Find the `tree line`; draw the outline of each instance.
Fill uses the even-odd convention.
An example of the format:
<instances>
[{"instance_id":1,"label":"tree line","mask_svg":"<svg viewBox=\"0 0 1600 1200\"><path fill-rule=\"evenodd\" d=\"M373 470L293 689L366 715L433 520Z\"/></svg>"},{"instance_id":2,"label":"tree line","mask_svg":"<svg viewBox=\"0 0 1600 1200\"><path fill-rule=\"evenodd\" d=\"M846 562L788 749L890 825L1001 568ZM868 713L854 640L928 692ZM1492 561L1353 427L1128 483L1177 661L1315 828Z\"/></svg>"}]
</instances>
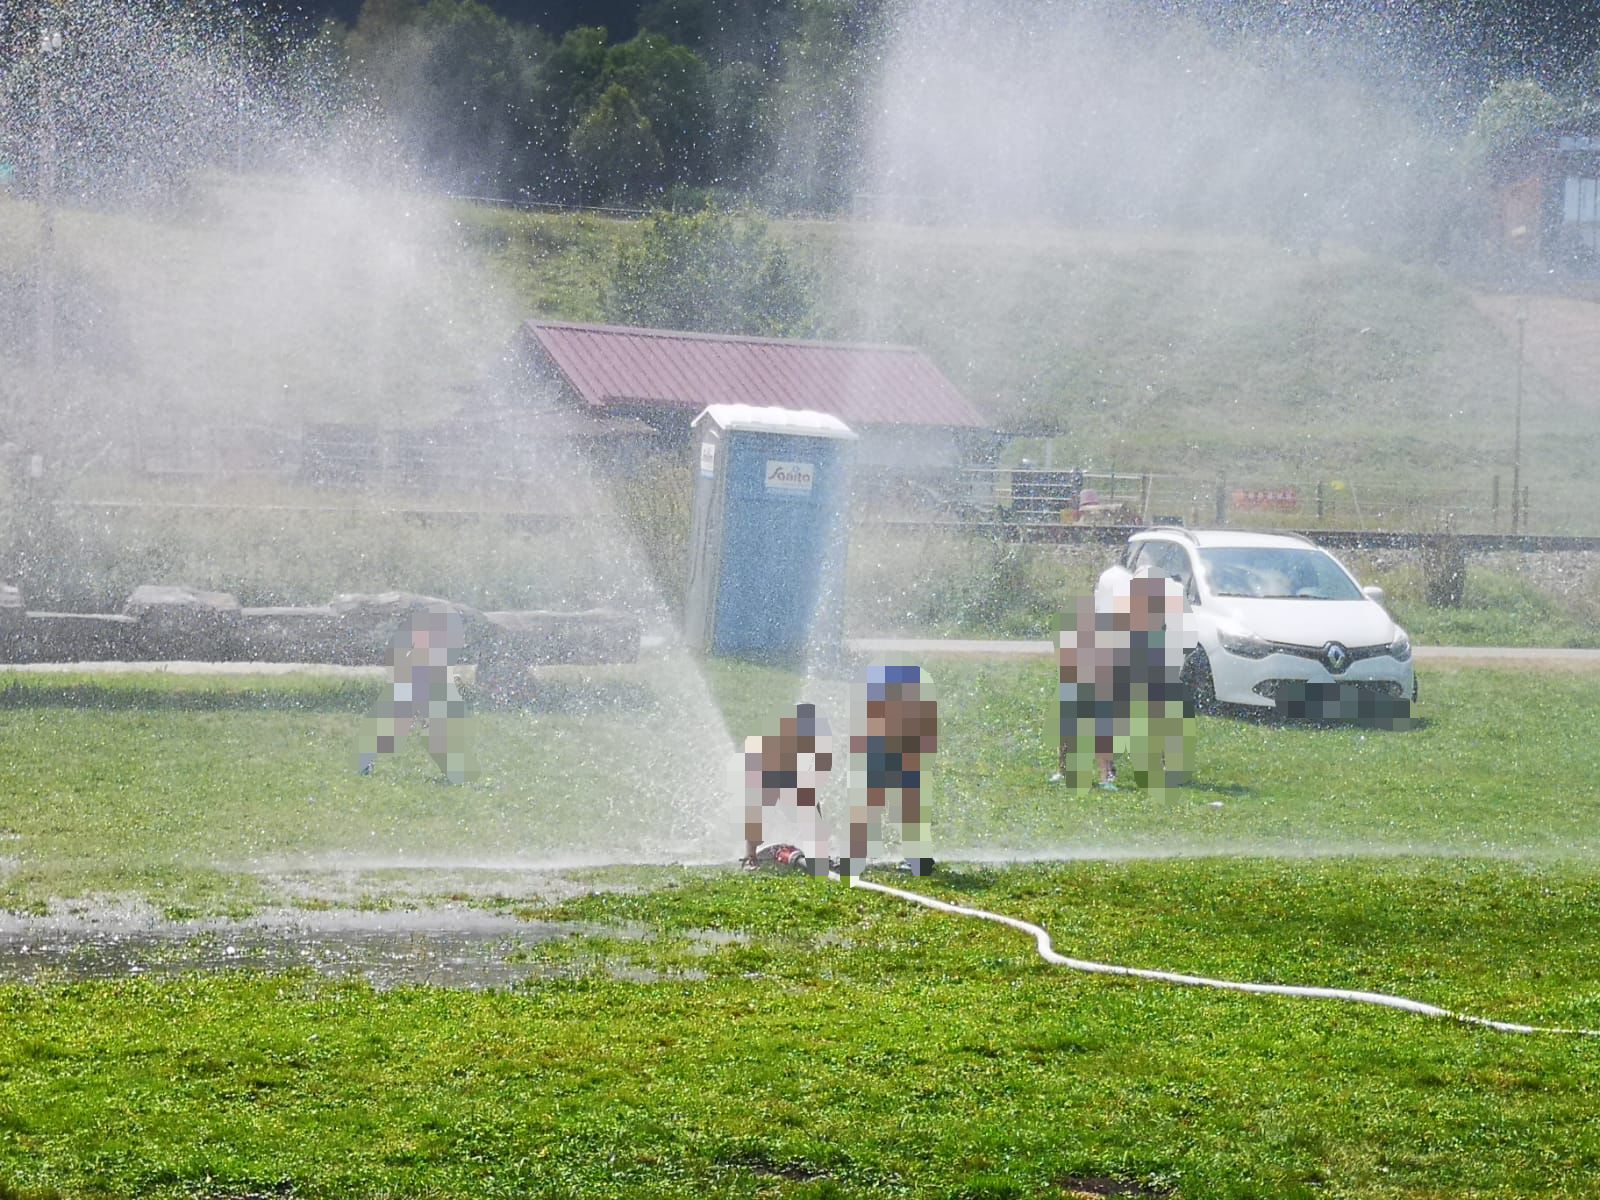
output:
<instances>
[{"instance_id":1,"label":"tree line","mask_svg":"<svg viewBox=\"0 0 1600 1200\"><path fill-rule=\"evenodd\" d=\"M479 0L366 0L351 26L331 23L322 36L340 57L350 97L384 116L431 184L485 195L596 204L620 202L694 204L722 193L790 209L834 209L850 191L861 138L868 69L881 28L882 0L779 0L762 6L743 0L653 0L639 9L634 36L618 42L601 26L578 26L558 36L501 15Z\"/></svg>"},{"instance_id":2,"label":"tree line","mask_svg":"<svg viewBox=\"0 0 1600 1200\"><path fill-rule=\"evenodd\" d=\"M0 0L0 188L28 194L40 187L40 163L50 157L57 199L91 204L173 195L197 165L275 167L299 146L323 162L326 126L344 122L343 163L363 163L397 148L408 180L421 187L508 199L696 210L707 201L749 203L769 211L838 211L872 179L868 141L880 68L904 43L906 0L640 0L615 0L608 11L628 14L625 38L595 24L550 30L506 15L486 0L368 0L317 26L305 21L328 5L271 0ZM1595 128L1600 34L1569 22L1545 28L1518 0L1439 0L1453 33L1419 32L1400 9L1387 7L1318 32L1275 0L1216 3L1129 0L1109 7L1103 23L1133 29L1112 47L1136 59L1142 20L1157 43L1166 27L1187 24L1189 52L1143 64L1145 86L1200 64L1216 81L1190 98L1213 106L1211 130L1253 213L1281 190L1286 211L1333 206L1353 186L1325 149L1359 143L1348 130L1370 125L1367 142L1382 142L1387 108L1428 107L1446 80L1451 101L1416 128L1416 169L1371 186L1395 212L1367 222L1390 230L1444 220L1436 196L1461 194L1459 145L1495 150L1532 129L1565 123ZM1115 217L1130 198L1157 218L1192 219L1200 189L1184 189L1163 209L1136 167L1169 147L1134 145L1103 170L1080 142L1118 126L1120 101L1151 116L1137 87L1120 88L1114 75L1068 119L1037 97L994 135L1049 132L1035 158L1058 157L1078 207L1046 195L1058 217ZM1330 121L1298 132L1269 104L1239 118L1233 109L1252 81L1278 71L1287 100L1328 93ZM1170 87L1172 142L1205 131L1204 113L1177 111L1182 88ZM1356 111L1341 122L1345 70L1354 71ZM1397 47L1394 62L1339 48ZM40 33L60 25L60 49L41 52ZM964 60L981 48L959 38L948 53ZM1509 49L1483 48L1479 34L1510 37ZM996 21L1030 2L995 0ZM1328 63L1306 52L1326 40ZM1071 64L1050 62L1055 75L1072 75Z\"/></svg>"}]
</instances>

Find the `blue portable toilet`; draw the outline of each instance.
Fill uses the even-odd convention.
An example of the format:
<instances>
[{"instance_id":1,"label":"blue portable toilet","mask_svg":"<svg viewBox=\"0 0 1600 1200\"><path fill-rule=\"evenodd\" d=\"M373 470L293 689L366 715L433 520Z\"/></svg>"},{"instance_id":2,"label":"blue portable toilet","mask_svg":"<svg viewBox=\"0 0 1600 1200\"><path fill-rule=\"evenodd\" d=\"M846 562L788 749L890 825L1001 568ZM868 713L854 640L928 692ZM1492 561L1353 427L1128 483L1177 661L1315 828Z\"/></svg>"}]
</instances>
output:
<instances>
[{"instance_id":1,"label":"blue portable toilet","mask_svg":"<svg viewBox=\"0 0 1600 1200\"><path fill-rule=\"evenodd\" d=\"M698 458L690 555L686 621L688 644L704 653L769 661L799 661L809 650L836 651L841 641L849 446L857 437L840 419L824 413L742 405L712 405L695 418Z\"/></svg>"}]
</instances>

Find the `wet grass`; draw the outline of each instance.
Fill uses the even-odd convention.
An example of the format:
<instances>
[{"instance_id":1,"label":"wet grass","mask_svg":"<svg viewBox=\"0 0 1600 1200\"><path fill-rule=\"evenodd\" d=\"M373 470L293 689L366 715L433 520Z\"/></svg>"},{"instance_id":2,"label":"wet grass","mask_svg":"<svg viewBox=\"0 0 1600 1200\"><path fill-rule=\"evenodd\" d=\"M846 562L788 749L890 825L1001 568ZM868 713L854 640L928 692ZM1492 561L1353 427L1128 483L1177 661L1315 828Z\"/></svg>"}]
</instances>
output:
<instances>
[{"instance_id":1,"label":"wet grass","mask_svg":"<svg viewBox=\"0 0 1600 1200\"><path fill-rule=\"evenodd\" d=\"M566 917L647 922L660 937L604 947L670 977L654 983L615 979L610 958L586 972L486 995L241 974L0 990L0 1177L11 1190L170 1197L449 1195L879 1197L1025 1197L1069 1194L1063 1180L1099 1179L1136 1193L1183 1197L1584 1196L1600 1156L1591 1100L1600 1072L1589 1043L1497 1035L1375 1009L1235 996L1079 976L1040 964L1024 937L808 878L718 878L639 896L582 898L553 911ZM1402 860L1383 863L1093 863L950 873L917 887L1044 922L1071 953L1200 972L1387 989L1513 1019L1600 1024L1600 966L1587 931L1600 891L1592 873L1497 864ZM696 946L692 928L742 931L744 939ZM540 953L594 955L594 948L559 942Z\"/></svg>"},{"instance_id":2,"label":"wet grass","mask_svg":"<svg viewBox=\"0 0 1600 1200\"><path fill-rule=\"evenodd\" d=\"M1538 676L1514 671L1423 667L1419 727L1403 733L1305 722L1284 724L1237 716L1199 718L1194 783L1161 797L1132 789L1082 794L1046 782L1056 757L1055 681L1049 660L988 664L932 659L925 663L939 689L940 747L929 787L936 839L944 848L1046 856L1250 851L1303 854L1433 851L1537 857L1591 857L1599 850L1600 793L1581 782L1600 778L1600 748L1589 735L1586 715L1600 707L1600 676ZM714 664L709 681L736 729L799 697L802 682L780 672ZM842 688L812 686L805 692L841 725L846 711Z\"/></svg>"},{"instance_id":3,"label":"wet grass","mask_svg":"<svg viewBox=\"0 0 1600 1200\"><path fill-rule=\"evenodd\" d=\"M697 737L725 746L708 703L684 692L672 663L626 669L549 669L524 704L481 707L471 719L481 775L464 786L450 787L415 736L368 779L356 775L356 737L385 684L297 678L13 675L0 689L0 834L0 855L13 860L0 875L0 906L33 911L54 897L132 893L176 915L244 910L262 902L257 874L313 864L381 867L431 862L468 866L525 861L559 864L656 858L679 843L695 846L714 807L704 802L704 782L722 776L696 749ZM639 746L643 728L657 733L648 753Z\"/></svg>"},{"instance_id":4,"label":"wet grass","mask_svg":"<svg viewBox=\"0 0 1600 1200\"><path fill-rule=\"evenodd\" d=\"M698 747L686 738L693 710L672 668L549 671L526 705L478 708L473 718L484 774L466 787L446 787L416 739L368 779L354 775L354 744L365 710L383 686L344 680L14 676L0 684L0 907L33 912L53 899L104 894L139 896L176 915L243 911L263 903L262 876L295 870L455 868L733 857L738 842L732 785L719 756L734 749L721 730L701 728ZM1441 852L1587 861L1600 852L1600 797L1572 783L1600 778L1600 749L1583 716L1600 708L1600 680L1580 674L1546 678L1491 670L1426 670L1422 727L1404 733L1203 717L1193 785L1161 797L1133 790L1083 794L1047 782L1056 756L1055 682L1048 661L984 664L931 661L939 693L942 743L926 794L939 853L1043 857L1152 854ZM848 717L847 684L739 664L710 663L706 680L733 736L763 731L806 689L842 735ZM842 770L826 803L835 815L844 811ZM704 834L725 813L727 830Z\"/></svg>"}]
</instances>

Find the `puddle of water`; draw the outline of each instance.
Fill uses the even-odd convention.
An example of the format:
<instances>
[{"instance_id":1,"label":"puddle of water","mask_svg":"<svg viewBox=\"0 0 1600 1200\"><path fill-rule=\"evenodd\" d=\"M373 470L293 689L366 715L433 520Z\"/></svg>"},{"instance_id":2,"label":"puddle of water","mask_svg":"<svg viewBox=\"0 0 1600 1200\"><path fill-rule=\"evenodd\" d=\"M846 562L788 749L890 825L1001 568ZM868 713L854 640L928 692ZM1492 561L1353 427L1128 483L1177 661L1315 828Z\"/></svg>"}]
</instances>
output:
<instances>
[{"instance_id":1,"label":"puddle of water","mask_svg":"<svg viewBox=\"0 0 1600 1200\"><path fill-rule=\"evenodd\" d=\"M599 891L626 891L634 889L622 881L611 883L572 880L558 872L529 870L515 867L415 867L376 862L334 867L311 865L256 873L268 893L289 904L312 902L339 905L357 905L382 900L421 901L431 898L476 898L554 903Z\"/></svg>"},{"instance_id":2,"label":"puddle of water","mask_svg":"<svg viewBox=\"0 0 1600 1200\"><path fill-rule=\"evenodd\" d=\"M697 956L708 956L729 945L746 945L751 941L750 935L742 931L705 928L688 931L686 935L689 940L688 952Z\"/></svg>"},{"instance_id":3,"label":"puddle of water","mask_svg":"<svg viewBox=\"0 0 1600 1200\"><path fill-rule=\"evenodd\" d=\"M706 972L694 969L666 972L623 963L604 963L604 969L610 977L628 982L645 983L696 981L704 980L707 976Z\"/></svg>"},{"instance_id":4,"label":"puddle of water","mask_svg":"<svg viewBox=\"0 0 1600 1200\"><path fill-rule=\"evenodd\" d=\"M527 921L474 909L445 907L423 910L269 912L245 921L161 922L138 910L100 911L92 916L62 912L38 918L0 913L0 981L31 983L64 980L95 980L231 970L278 972L309 969L329 977L363 977L379 990L413 984L470 990L509 988L526 981L603 970L614 977L639 982L705 977L697 972L665 973L594 959L557 967L527 959L527 947L575 937L644 938L648 930L568 922Z\"/></svg>"}]
</instances>

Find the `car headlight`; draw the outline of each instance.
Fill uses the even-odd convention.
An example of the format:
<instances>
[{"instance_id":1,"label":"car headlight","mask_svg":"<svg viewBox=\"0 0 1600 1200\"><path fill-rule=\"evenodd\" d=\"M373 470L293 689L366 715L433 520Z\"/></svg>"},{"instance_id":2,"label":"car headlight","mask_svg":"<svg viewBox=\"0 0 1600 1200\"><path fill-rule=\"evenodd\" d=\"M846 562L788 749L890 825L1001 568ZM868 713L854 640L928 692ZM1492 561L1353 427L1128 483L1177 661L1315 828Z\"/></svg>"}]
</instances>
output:
<instances>
[{"instance_id":1,"label":"car headlight","mask_svg":"<svg viewBox=\"0 0 1600 1200\"><path fill-rule=\"evenodd\" d=\"M1407 633L1402 629L1397 631L1397 635L1388 648L1388 653L1397 660L1403 662L1408 661L1412 655L1412 647Z\"/></svg>"},{"instance_id":2,"label":"car headlight","mask_svg":"<svg viewBox=\"0 0 1600 1200\"><path fill-rule=\"evenodd\" d=\"M1219 632L1219 639L1223 648L1232 654L1251 659L1262 659L1274 652L1271 644L1251 633L1235 633Z\"/></svg>"}]
</instances>

